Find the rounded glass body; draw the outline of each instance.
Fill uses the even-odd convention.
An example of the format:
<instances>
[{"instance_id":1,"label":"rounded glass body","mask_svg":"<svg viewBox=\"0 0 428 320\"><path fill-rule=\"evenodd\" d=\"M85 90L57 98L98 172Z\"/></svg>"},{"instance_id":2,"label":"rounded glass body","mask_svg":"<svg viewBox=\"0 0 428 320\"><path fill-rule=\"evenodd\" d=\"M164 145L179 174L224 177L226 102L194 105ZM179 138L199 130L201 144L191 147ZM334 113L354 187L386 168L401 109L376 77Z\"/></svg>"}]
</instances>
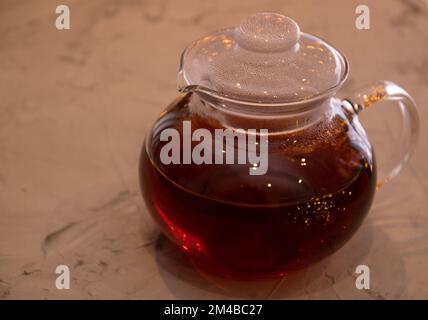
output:
<instances>
[{"instance_id":1,"label":"rounded glass body","mask_svg":"<svg viewBox=\"0 0 428 320\"><path fill-rule=\"evenodd\" d=\"M227 107L219 108L194 92L179 97L162 113L146 138L140 161L140 180L143 194L148 208L164 234L190 256L199 267L224 276L251 278L280 276L290 271L302 268L327 256L343 245L357 230L370 207L376 187L376 173L374 156L366 135L357 118L345 109L338 99L329 97L306 106L304 112L280 112L268 117L262 113L251 114L242 110L237 112L227 112ZM247 138L251 129L268 129L268 167L265 174L250 175L251 164L201 164L163 164L160 156L162 148L170 141L161 141L162 130L173 128L184 136L183 125L184 121L190 121L192 134L196 129L203 128L215 136L215 129L240 129ZM233 140L232 145L236 156L240 147L237 140ZM178 147L183 158L183 140ZM191 141L191 148L196 146L198 141Z\"/></svg>"}]
</instances>

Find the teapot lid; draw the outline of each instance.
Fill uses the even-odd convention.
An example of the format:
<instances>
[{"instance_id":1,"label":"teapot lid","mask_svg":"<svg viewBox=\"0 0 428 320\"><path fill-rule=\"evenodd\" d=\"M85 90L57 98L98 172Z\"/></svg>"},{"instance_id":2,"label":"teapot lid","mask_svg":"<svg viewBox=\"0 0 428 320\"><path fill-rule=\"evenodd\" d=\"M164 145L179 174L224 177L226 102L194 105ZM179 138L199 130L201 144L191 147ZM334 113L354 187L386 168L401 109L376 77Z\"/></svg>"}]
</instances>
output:
<instances>
[{"instance_id":1,"label":"teapot lid","mask_svg":"<svg viewBox=\"0 0 428 320\"><path fill-rule=\"evenodd\" d=\"M184 83L179 84L179 90L185 91L192 87L196 86L226 97L240 100L272 103L293 102L310 99L342 83L347 73L346 59L335 49L324 41L312 35L301 32L297 23L290 18L276 13L257 13L248 17L238 27L225 29L202 38L192 43L183 54L179 76Z\"/></svg>"}]
</instances>

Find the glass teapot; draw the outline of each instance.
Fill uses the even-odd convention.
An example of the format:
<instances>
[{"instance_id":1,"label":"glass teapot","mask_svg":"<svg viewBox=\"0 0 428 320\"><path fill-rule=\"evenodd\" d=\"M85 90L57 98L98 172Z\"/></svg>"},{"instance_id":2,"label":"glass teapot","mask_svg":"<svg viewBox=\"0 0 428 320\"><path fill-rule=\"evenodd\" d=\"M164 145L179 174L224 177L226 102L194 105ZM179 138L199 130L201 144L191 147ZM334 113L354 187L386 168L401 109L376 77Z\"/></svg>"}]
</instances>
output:
<instances>
[{"instance_id":1,"label":"glass teapot","mask_svg":"<svg viewBox=\"0 0 428 320\"><path fill-rule=\"evenodd\" d=\"M225 29L193 42L182 54L178 82L181 94L161 113L145 140L140 161L140 179L142 192L148 208L163 233L188 255L198 267L224 276L251 278L280 276L318 261L341 247L357 230L369 210L377 185L397 175L413 149L418 131L418 119L415 104L407 92L392 82L382 81L366 87L349 100L341 100L334 96L348 76L348 62L341 53L320 38L302 32L292 19L276 13L257 13L244 20L238 27ZM405 122L404 141L398 163L385 178L378 180L373 149L357 116L363 110L387 99L400 109Z\"/></svg>"}]
</instances>

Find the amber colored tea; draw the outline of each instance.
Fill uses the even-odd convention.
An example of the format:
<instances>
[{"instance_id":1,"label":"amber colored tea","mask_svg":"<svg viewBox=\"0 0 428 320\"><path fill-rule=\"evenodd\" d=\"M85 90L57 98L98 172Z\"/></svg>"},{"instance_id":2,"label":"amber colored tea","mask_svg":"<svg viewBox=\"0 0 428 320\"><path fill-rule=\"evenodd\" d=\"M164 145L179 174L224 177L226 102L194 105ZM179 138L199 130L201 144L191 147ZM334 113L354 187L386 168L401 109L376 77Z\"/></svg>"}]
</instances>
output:
<instances>
[{"instance_id":1,"label":"amber colored tea","mask_svg":"<svg viewBox=\"0 0 428 320\"><path fill-rule=\"evenodd\" d=\"M186 108L186 101L182 100L170 108L164 118L159 121L150 145L143 148L140 166L140 175L142 190L147 206L165 234L194 260L201 268L225 276L251 278L282 275L324 258L344 244L358 228L370 207L375 187L374 160L366 156L361 150L361 138L359 130L346 123L344 114L334 113L327 126L306 128L304 140L298 131L276 135L269 138L269 170L265 175L255 176L248 175L248 165L205 165L185 164L163 165L157 160L162 144L157 137L161 127L179 127L183 119L192 120L200 126L214 131L213 123L189 115Z\"/></svg>"}]
</instances>

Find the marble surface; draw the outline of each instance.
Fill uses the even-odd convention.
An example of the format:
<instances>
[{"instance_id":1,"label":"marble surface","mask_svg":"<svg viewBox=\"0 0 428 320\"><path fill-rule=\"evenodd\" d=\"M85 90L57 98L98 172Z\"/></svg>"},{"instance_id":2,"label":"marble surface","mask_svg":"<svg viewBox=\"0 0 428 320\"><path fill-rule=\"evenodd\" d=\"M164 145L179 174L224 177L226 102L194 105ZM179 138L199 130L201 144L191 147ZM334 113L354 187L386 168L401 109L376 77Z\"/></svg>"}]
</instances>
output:
<instances>
[{"instance_id":1,"label":"marble surface","mask_svg":"<svg viewBox=\"0 0 428 320\"><path fill-rule=\"evenodd\" d=\"M426 142L428 111L425 105L428 100L428 2L420 0L394 0L370 1L371 27L370 31L358 31L354 25L357 1L330 0L326 1L206 1L138 0L44 1L12 1L0 0L0 299L135 299L182 298L361 299L428 298L428 146ZM278 11L294 17L304 30L327 39L347 55L351 65L351 75L339 95L348 96L359 86L382 78L398 82L410 92L418 103L421 121L421 136L414 156L401 175L378 192L369 216L353 239L330 258L289 278L252 282L226 281L199 273L161 237L145 208L139 190L137 178L138 157L144 135L158 114L177 94L175 81L180 53L190 41L219 28L235 24L247 15L259 11ZM361 116L378 154L380 168L397 147L393 113L385 107L367 111ZM68 3L71 10L71 30L59 31L55 29L55 6ZM355 289L355 266L367 264L371 271L371 291ZM55 289L55 266L67 264L71 271L71 290Z\"/></svg>"}]
</instances>

